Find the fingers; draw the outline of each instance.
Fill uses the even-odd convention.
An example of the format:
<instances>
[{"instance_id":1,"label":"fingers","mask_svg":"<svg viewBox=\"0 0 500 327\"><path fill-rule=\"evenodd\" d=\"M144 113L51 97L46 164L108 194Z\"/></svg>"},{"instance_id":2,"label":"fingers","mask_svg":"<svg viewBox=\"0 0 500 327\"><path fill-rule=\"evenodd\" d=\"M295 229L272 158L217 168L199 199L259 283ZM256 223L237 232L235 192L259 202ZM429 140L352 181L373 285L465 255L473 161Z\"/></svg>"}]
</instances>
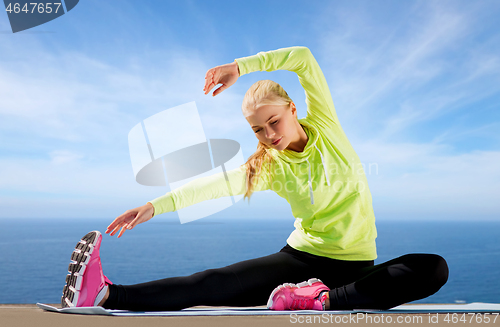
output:
<instances>
[{"instance_id":1,"label":"fingers","mask_svg":"<svg viewBox=\"0 0 500 327\"><path fill-rule=\"evenodd\" d=\"M205 91L205 95L209 93L216 85L216 83L212 81L213 82L208 83Z\"/></svg>"},{"instance_id":2,"label":"fingers","mask_svg":"<svg viewBox=\"0 0 500 327\"><path fill-rule=\"evenodd\" d=\"M228 86L224 84L223 85L215 90L214 91L212 94L213 96L217 95L224 90L228 88ZM205 90L205 95L210 92L211 89L217 85L214 83L210 83L208 86L208 88L206 92Z\"/></svg>"},{"instance_id":3,"label":"fingers","mask_svg":"<svg viewBox=\"0 0 500 327\"><path fill-rule=\"evenodd\" d=\"M115 235L118 230L120 230L119 235L118 233L118 238L120 238L126 230L130 229L130 230L134 228L138 223L138 221L140 217L139 213L136 218L131 222L124 222L116 227L110 235L112 236ZM121 227L121 231L120 229Z\"/></svg>"},{"instance_id":4,"label":"fingers","mask_svg":"<svg viewBox=\"0 0 500 327\"><path fill-rule=\"evenodd\" d=\"M217 95L223 91L236 82L236 81L240 75L239 67L236 62L225 64L226 65L217 66L208 70L205 77L205 85L203 90L207 95L216 85L221 84L223 85L212 93L213 96Z\"/></svg>"},{"instance_id":5,"label":"fingers","mask_svg":"<svg viewBox=\"0 0 500 327\"><path fill-rule=\"evenodd\" d=\"M116 229L117 225L116 221L118 220L116 218L107 228L105 232L106 233L110 233L111 231L111 233Z\"/></svg>"},{"instance_id":6,"label":"fingers","mask_svg":"<svg viewBox=\"0 0 500 327\"><path fill-rule=\"evenodd\" d=\"M221 79L221 70L218 65L218 67L213 68L208 71L205 77L205 85L203 90L206 96L215 86L219 84L224 83ZM212 93L213 97L214 96L221 92L222 91L220 91L216 93L217 90ZM224 89L228 87L226 85L226 87Z\"/></svg>"},{"instance_id":7,"label":"fingers","mask_svg":"<svg viewBox=\"0 0 500 327\"><path fill-rule=\"evenodd\" d=\"M137 214L137 210L127 210L125 213L117 217L107 228L105 232L106 233L110 233L110 236L114 236L120 229L121 228L126 227L129 223L129 221L133 220ZM124 230L119 234L122 235L124 231Z\"/></svg>"},{"instance_id":8,"label":"fingers","mask_svg":"<svg viewBox=\"0 0 500 327\"><path fill-rule=\"evenodd\" d=\"M121 225L116 226L110 234L110 236L114 236L119 230L118 238L120 238L126 230L128 225L125 221L124 223L120 224Z\"/></svg>"},{"instance_id":9,"label":"fingers","mask_svg":"<svg viewBox=\"0 0 500 327\"><path fill-rule=\"evenodd\" d=\"M218 88L213 92L213 96L214 96L220 93L224 90L228 88L228 86L226 85L222 85L222 86Z\"/></svg>"},{"instance_id":10,"label":"fingers","mask_svg":"<svg viewBox=\"0 0 500 327\"><path fill-rule=\"evenodd\" d=\"M105 232L106 233L108 233L114 229L115 225L116 219L109 225L108 226Z\"/></svg>"},{"instance_id":11,"label":"fingers","mask_svg":"<svg viewBox=\"0 0 500 327\"><path fill-rule=\"evenodd\" d=\"M122 219L118 220L118 217L113 223L108 226L105 232L106 233L110 233L111 236L113 236L120 227L121 225L122 227L123 223Z\"/></svg>"},{"instance_id":12,"label":"fingers","mask_svg":"<svg viewBox=\"0 0 500 327\"><path fill-rule=\"evenodd\" d=\"M115 227L110 234L110 236L114 236L120 229L123 225L119 225Z\"/></svg>"},{"instance_id":13,"label":"fingers","mask_svg":"<svg viewBox=\"0 0 500 327\"><path fill-rule=\"evenodd\" d=\"M128 224L127 228L129 229L133 229L138 223L139 215L137 215L137 216L132 222Z\"/></svg>"},{"instance_id":14,"label":"fingers","mask_svg":"<svg viewBox=\"0 0 500 327\"><path fill-rule=\"evenodd\" d=\"M130 215L133 213L129 211L131 210L127 210L125 213L117 217L107 228L105 233L108 233L108 231L113 230L116 226L120 225L123 221L125 219Z\"/></svg>"},{"instance_id":15,"label":"fingers","mask_svg":"<svg viewBox=\"0 0 500 327\"><path fill-rule=\"evenodd\" d=\"M120 238L126 230L127 229L126 226L123 226L118 236L118 238Z\"/></svg>"},{"instance_id":16,"label":"fingers","mask_svg":"<svg viewBox=\"0 0 500 327\"><path fill-rule=\"evenodd\" d=\"M149 201L146 205L130 210L128 210L123 214L116 218L106 229L106 233L110 233L110 236L114 236L117 232L119 239L127 229L133 229L137 225L146 221L150 220L154 214L154 207Z\"/></svg>"},{"instance_id":17,"label":"fingers","mask_svg":"<svg viewBox=\"0 0 500 327\"><path fill-rule=\"evenodd\" d=\"M203 89L205 95L210 92L211 89L216 85L214 81L214 75L215 71L212 67L212 69L208 70L205 77L205 85Z\"/></svg>"}]
</instances>

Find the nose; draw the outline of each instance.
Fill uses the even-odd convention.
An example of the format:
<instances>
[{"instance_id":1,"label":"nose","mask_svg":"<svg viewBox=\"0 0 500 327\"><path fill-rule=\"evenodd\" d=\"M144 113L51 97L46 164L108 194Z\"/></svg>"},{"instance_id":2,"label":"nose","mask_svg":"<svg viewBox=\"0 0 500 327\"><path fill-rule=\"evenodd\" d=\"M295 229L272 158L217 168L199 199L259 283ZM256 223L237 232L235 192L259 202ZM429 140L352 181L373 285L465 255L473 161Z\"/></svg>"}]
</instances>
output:
<instances>
[{"instance_id":1,"label":"nose","mask_svg":"<svg viewBox=\"0 0 500 327\"><path fill-rule=\"evenodd\" d=\"M266 136L268 139L272 140L272 137L275 135L274 130L273 131L270 127L269 129L265 128Z\"/></svg>"}]
</instances>

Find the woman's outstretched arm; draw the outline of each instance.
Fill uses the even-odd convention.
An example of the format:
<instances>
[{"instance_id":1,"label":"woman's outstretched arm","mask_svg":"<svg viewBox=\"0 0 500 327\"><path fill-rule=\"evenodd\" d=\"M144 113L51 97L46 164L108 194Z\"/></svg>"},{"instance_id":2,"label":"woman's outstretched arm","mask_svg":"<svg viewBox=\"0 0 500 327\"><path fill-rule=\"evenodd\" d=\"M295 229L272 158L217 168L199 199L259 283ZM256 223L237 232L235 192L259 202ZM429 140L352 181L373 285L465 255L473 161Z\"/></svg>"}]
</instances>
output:
<instances>
[{"instance_id":1,"label":"woman's outstretched arm","mask_svg":"<svg viewBox=\"0 0 500 327\"><path fill-rule=\"evenodd\" d=\"M203 201L229 196L241 195L246 192L246 165L243 164L236 168L225 172L221 172L208 176L195 179L169 192L164 195L150 201L154 207L155 211L155 216L165 212L169 212L176 211L181 209ZM267 170L263 167L261 177L255 187L255 192L270 189L269 180Z\"/></svg>"},{"instance_id":2,"label":"woman's outstretched arm","mask_svg":"<svg viewBox=\"0 0 500 327\"><path fill-rule=\"evenodd\" d=\"M137 225L147 221L154 217L163 213L176 211L203 201L229 196L240 195L246 193L246 165L243 164L234 169L195 179L161 196L150 201L144 205L127 211L115 219L108 227L106 232L113 236L120 230L118 237L121 237L127 229L132 229ZM254 188L254 192L270 189L269 176L265 167L263 167L261 176Z\"/></svg>"}]
</instances>

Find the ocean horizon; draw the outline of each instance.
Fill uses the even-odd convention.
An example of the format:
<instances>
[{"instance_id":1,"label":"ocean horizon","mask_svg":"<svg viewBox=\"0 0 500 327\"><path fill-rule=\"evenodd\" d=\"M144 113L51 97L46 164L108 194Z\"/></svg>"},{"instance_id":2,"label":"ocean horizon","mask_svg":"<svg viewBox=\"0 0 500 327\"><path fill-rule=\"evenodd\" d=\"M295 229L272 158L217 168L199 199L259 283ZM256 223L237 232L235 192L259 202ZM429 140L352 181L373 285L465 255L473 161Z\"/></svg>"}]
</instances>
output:
<instances>
[{"instance_id":1,"label":"ocean horizon","mask_svg":"<svg viewBox=\"0 0 500 327\"><path fill-rule=\"evenodd\" d=\"M217 219L210 217L182 225L177 219L158 218L137 226L134 230L125 232L121 239L104 234L101 249L102 270L112 282L122 284L132 284L170 277L185 276L210 268L216 268L278 252L286 244L286 240L293 229L293 219L248 220L244 219ZM377 221L377 264L408 253L434 253L443 256L447 261L450 272L448 281L436 294L411 303L460 303L483 302L500 303L500 289L498 279L500 268L500 221ZM79 239L89 231L98 230L103 233L111 221L104 219L18 219L0 218L0 303L59 303L72 251Z\"/></svg>"}]
</instances>

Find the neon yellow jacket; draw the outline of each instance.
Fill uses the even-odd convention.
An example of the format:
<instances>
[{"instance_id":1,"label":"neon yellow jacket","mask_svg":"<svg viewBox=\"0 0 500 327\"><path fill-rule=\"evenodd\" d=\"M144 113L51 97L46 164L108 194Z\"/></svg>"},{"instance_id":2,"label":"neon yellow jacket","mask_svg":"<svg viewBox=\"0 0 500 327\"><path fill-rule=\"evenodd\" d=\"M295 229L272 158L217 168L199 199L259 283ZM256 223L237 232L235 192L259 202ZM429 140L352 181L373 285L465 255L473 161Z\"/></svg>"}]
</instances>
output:
<instances>
[{"instance_id":1,"label":"neon yellow jacket","mask_svg":"<svg viewBox=\"0 0 500 327\"><path fill-rule=\"evenodd\" d=\"M326 80L315 58L307 47L296 46L274 50L236 59L241 76L256 71L290 70L296 73L306 94L307 116L298 120L308 136L308 141L302 153L289 150L280 151L273 149L268 150L276 161L273 172L268 171L267 166L263 165L259 181L256 185L254 191L272 190L289 202L295 219L294 225L295 229L287 239L287 243L295 249L317 255L340 260L373 260L377 258L375 241L377 234L371 196L363 166L340 125ZM199 202L224 196L245 194L246 188L246 173L245 164L226 173L231 185L232 195L228 188L223 173L197 179L190 182L151 201L155 209L155 215L180 209Z\"/></svg>"}]
</instances>

